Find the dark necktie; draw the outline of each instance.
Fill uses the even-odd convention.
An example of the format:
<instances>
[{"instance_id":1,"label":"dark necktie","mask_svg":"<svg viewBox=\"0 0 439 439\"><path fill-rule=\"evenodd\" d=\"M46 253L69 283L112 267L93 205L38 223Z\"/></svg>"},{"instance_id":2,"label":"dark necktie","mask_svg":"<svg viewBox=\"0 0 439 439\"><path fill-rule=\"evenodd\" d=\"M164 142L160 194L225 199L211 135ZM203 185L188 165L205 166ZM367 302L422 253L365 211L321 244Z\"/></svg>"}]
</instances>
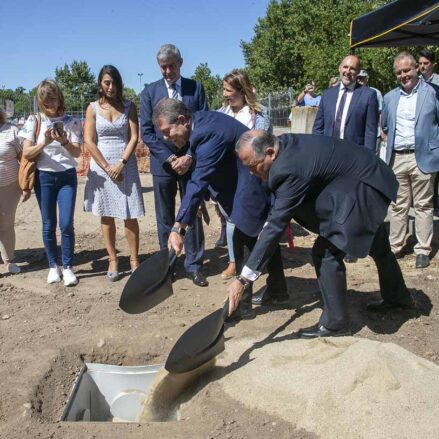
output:
<instances>
[{"instance_id":1,"label":"dark necktie","mask_svg":"<svg viewBox=\"0 0 439 439\"><path fill-rule=\"evenodd\" d=\"M173 83L169 86L172 91L172 95L171 98L173 99L177 99L178 101L179 97L178 93L176 89L176 85L177 84Z\"/></svg>"},{"instance_id":2,"label":"dark necktie","mask_svg":"<svg viewBox=\"0 0 439 439\"><path fill-rule=\"evenodd\" d=\"M334 124L333 135L333 137L337 138L341 138L341 123L347 95L348 90L345 86L342 90L343 90L343 94L340 100Z\"/></svg>"}]
</instances>

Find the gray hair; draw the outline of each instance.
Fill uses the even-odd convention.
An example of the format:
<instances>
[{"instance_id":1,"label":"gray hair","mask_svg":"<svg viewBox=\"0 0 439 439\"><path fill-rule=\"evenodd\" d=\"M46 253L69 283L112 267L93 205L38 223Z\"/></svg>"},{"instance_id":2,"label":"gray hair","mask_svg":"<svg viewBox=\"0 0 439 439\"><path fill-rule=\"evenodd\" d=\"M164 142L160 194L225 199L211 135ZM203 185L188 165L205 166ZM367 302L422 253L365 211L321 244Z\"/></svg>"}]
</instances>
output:
<instances>
[{"instance_id":1,"label":"gray hair","mask_svg":"<svg viewBox=\"0 0 439 439\"><path fill-rule=\"evenodd\" d=\"M405 52L400 52L394 59L393 67L395 68L397 62L401 61L403 59L408 58L411 62L413 66L416 66L417 63L416 60L413 55L408 52L404 51Z\"/></svg>"},{"instance_id":2,"label":"gray hair","mask_svg":"<svg viewBox=\"0 0 439 439\"><path fill-rule=\"evenodd\" d=\"M255 158L259 159L265 156L266 149L270 147L274 147L275 151L277 152L279 148L279 142L278 138L274 135L266 131L262 130L250 130L243 133L240 137L235 147L235 151L239 154L240 149L246 145L250 145L255 153Z\"/></svg>"},{"instance_id":3,"label":"gray hair","mask_svg":"<svg viewBox=\"0 0 439 439\"><path fill-rule=\"evenodd\" d=\"M171 124L175 124L178 120L178 116L182 115L187 118L191 118L191 110L186 107L183 102L176 99L168 98L164 98L158 102L154 109L152 117L154 125L158 125L157 124L158 119L163 119L167 122Z\"/></svg>"},{"instance_id":4,"label":"gray hair","mask_svg":"<svg viewBox=\"0 0 439 439\"><path fill-rule=\"evenodd\" d=\"M168 59L172 57L175 57L177 61L183 60L182 59L181 54L179 50L175 45L171 44L163 44L159 49L157 53L157 61L163 61Z\"/></svg>"}]
</instances>

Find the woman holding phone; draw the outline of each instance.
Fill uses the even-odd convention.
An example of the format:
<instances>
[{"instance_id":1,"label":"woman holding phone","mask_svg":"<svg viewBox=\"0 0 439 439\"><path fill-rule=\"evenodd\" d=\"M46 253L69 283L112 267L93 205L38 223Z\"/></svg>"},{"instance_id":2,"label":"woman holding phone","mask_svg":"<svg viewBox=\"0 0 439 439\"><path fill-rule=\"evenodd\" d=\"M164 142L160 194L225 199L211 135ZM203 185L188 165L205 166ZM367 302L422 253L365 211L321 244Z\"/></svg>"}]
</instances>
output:
<instances>
[{"instance_id":1,"label":"woman holding phone","mask_svg":"<svg viewBox=\"0 0 439 439\"><path fill-rule=\"evenodd\" d=\"M77 188L76 163L75 157L79 157L82 138L82 132L79 120L65 114L65 103L63 93L55 81L46 78L37 87L37 101L40 112L36 116L32 114L18 134L24 139L23 146L23 157L27 159L36 159L35 192L42 216L43 233L43 241L49 265L49 271L47 279L48 284L60 282L63 277L65 287L75 285L79 282L72 270L75 238L74 233L74 212ZM57 215L58 206L58 220L61 238L61 251L62 273L58 265L57 239L56 235Z\"/></svg>"},{"instance_id":2,"label":"woman holding phone","mask_svg":"<svg viewBox=\"0 0 439 439\"><path fill-rule=\"evenodd\" d=\"M120 73L114 66L106 65L101 70L98 76L98 99L89 105L87 110L84 131L85 144L92 157L85 187L84 202L84 209L100 217L103 240L108 253L108 266L107 277L109 281L114 282L120 278L116 248L116 233L115 218L124 220L124 230L130 252L130 263L132 272L138 267L139 235L139 228L137 218L144 215L144 205L136 159L134 152L137 145L139 128L136 108L134 104L123 97L123 83Z\"/></svg>"}]
</instances>

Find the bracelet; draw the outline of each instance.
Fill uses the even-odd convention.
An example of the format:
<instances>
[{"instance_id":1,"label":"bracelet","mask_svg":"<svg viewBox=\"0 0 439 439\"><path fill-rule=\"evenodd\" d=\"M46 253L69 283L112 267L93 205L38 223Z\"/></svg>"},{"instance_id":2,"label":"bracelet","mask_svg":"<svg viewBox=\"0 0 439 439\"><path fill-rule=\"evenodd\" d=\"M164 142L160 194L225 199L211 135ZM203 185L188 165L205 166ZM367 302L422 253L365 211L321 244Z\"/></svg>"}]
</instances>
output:
<instances>
[{"instance_id":1,"label":"bracelet","mask_svg":"<svg viewBox=\"0 0 439 439\"><path fill-rule=\"evenodd\" d=\"M249 280L245 278L240 275L237 275L236 278L241 284L245 289L253 283Z\"/></svg>"}]
</instances>

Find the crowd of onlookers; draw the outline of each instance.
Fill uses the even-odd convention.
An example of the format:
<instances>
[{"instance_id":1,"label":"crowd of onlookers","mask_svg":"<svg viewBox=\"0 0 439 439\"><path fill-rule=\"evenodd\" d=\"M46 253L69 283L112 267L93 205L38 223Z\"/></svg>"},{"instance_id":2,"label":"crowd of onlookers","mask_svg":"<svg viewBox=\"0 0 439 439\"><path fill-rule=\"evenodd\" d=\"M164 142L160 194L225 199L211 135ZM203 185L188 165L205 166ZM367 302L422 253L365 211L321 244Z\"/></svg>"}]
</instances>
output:
<instances>
[{"instance_id":1,"label":"crowd of onlookers","mask_svg":"<svg viewBox=\"0 0 439 439\"><path fill-rule=\"evenodd\" d=\"M139 135L150 150L150 169L152 174L158 237L161 249L167 247L169 234L175 221L175 201L177 193L184 194L190 181L193 159L190 148L177 149L153 123L153 109L162 98L180 99L193 113L208 109L204 88L199 82L183 78L180 73L183 60L178 49L169 43L158 50L157 61L163 78L146 86L141 95L140 124L135 104L123 98L123 83L119 71L111 65L104 66L98 76L98 96L88 107L83 129L78 119L67 115L62 91L55 81L46 79L37 86L38 114L30 116L20 130L8 122L3 108L0 112L0 252L8 273L19 273L21 268L14 261L15 235L14 226L15 214L20 198L25 202L31 195L30 188L20 188L18 184L19 161L25 159L36 163L35 180L33 188L41 213L43 241L49 267L47 283L63 282L67 286L76 285L78 281L73 270L75 238L74 219L77 190L76 158L80 155L80 144L84 144L91 157L84 194L84 210L99 217L104 244L108 255L107 279L112 282L120 278L117 253L115 219L124 220L124 233L129 246L131 271L139 266L139 231L138 218L145 213L140 180L134 153ZM433 70L436 64L433 52L424 50L417 59L404 51L394 59L394 70L399 86L382 97L379 91L369 86L369 75L361 66L359 58L352 55L345 57L340 64L338 77L331 78L329 88L318 96L315 81L310 80L296 99L297 106L318 106L312 133L345 139L376 152L393 170L399 182L398 198L390 210L390 239L392 250L399 258L406 254L405 242L409 209L414 207L416 243L414 248L417 268L428 267L433 233L433 203L437 203L437 173L439 169L439 76ZM244 71L234 70L223 78L224 105L218 111L236 119L250 129L261 129L271 132L272 126L264 108L257 102L255 90ZM198 219L185 236L185 270L196 285L207 286L208 282L201 269L204 257L204 236L202 218L207 219L207 211L203 202ZM216 246L228 246L229 264L221 275L225 280L237 274L232 242L234 224L216 203L216 210L221 219L221 232ZM61 237L60 256L57 244L57 226ZM356 258L346 255L345 262L355 262Z\"/></svg>"}]
</instances>

